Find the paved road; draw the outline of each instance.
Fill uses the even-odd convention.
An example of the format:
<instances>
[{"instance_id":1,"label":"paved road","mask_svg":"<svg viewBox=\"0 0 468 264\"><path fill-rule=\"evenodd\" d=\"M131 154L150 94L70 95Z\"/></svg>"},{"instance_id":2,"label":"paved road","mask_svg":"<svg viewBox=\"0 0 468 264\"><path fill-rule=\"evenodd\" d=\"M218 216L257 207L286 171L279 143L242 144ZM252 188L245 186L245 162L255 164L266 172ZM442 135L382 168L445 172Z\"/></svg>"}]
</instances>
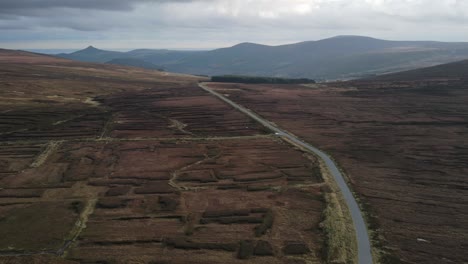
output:
<instances>
[{"instance_id":1,"label":"paved road","mask_svg":"<svg viewBox=\"0 0 468 264\"><path fill-rule=\"evenodd\" d=\"M242 106L235 103L224 96L210 89L206 83L200 83L199 87L212 94L256 121L275 133L277 135L285 138L306 149L320 157L325 163L341 191L351 214L358 243L358 264L372 264L371 248L366 225L359 207L342 174L332 159L322 151L313 146L282 130L253 112Z\"/></svg>"}]
</instances>

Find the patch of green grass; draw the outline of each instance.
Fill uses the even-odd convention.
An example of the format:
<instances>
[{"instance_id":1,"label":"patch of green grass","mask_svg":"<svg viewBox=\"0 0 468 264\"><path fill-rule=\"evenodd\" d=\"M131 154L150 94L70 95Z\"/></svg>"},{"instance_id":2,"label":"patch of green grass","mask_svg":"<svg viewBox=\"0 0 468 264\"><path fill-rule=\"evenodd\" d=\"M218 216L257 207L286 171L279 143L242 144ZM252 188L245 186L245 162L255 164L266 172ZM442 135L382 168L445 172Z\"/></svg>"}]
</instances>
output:
<instances>
[{"instance_id":1,"label":"patch of green grass","mask_svg":"<svg viewBox=\"0 0 468 264\"><path fill-rule=\"evenodd\" d=\"M255 236L259 237L265 235L268 230L272 228L274 220L274 214L272 210L271 209L267 211L264 216L263 221L259 226L255 227Z\"/></svg>"},{"instance_id":2,"label":"patch of green grass","mask_svg":"<svg viewBox=\"0 0 468 264\"><path fill-rule=\"evenodd\" d=\"M249 240L242 240L240 243L240 245L238 253L238 258L241 259L247 259L251 257L253 255L254 251L254 242Z\"/></svg>"},{"instance_id":3,"label":"patch of green grass","mask_svg":"<svg viewBox=\"0 0 468 264\"><path fill-rule=\"evenodd\" d=\"M79 214L83 208L83 202L81 201L74 201L69 205L69 209L71 209L75 214Z\"/></svg>"},{"instance_id":4,"label":"patch of green grass","mask_svg":"<svg viewBox=\"0 0 468 264\"><path fill-rule=\"evenodd\" d=\"M78 204L58 202L51 203L37 203L23 207L17 208L10 211L0 222L0 250L36 251L47 250L55 250L62 246L65 238L73 227L78 216L76 212Z\"/></svg>"}]
</instances>

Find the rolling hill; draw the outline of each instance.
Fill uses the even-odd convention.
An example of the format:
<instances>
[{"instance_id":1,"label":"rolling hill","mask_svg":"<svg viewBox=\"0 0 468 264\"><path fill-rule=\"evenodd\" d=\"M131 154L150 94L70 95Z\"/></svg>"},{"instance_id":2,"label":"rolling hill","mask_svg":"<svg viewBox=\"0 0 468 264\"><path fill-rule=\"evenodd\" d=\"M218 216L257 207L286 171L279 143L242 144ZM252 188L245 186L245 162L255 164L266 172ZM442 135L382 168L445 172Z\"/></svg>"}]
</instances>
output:
<instances>
[{"instance_id":1,"label":"rolling hill","mask_svg":"<svg viewBox=\"0 0 468 264\"><path fill-rule=\"evenodd\" d=\"M293 44L277 46L270 46L251 43L242 43L232 47L206 51L180 51L139 49L128 52L119 52L100 50L92 47L70 54L60 54L59 56L73 60L97 62L107 62L114 59L125 58L139 59L163 67L169 71L202 75L253 75L298 78L309 78L321 80L338 79L349 79L414 69L468 59L468 43L453 43L422 41L390 41L358 36L341 36L315 41L310 41Z\"/></svg>"},{"instance_id":2,"label":"rolling hill","mask_svg":"<svg viewBox=\"0 0 468 264\"><path fill-rule=\"evenodd\" d=\"M382 75L371 79L382 80L402 80L406 81L411 80L451 79L468 79L468 60L461 61L445 64L424 68L401 72L390 74Z\"/></svg>"},{"instance_id":3,"label":"rolling hill","mask_svg":"<svg viewBox=\"0 0 468 264\"><path fill-rule=\"evenodd\" d=\"M143 68L147 69L162 70L163 68L161 67L146 61L140 59L128 58L120 58L116 59L113 59L105 63L109 64L126 66Z\"/></svg>"}]
</instances>

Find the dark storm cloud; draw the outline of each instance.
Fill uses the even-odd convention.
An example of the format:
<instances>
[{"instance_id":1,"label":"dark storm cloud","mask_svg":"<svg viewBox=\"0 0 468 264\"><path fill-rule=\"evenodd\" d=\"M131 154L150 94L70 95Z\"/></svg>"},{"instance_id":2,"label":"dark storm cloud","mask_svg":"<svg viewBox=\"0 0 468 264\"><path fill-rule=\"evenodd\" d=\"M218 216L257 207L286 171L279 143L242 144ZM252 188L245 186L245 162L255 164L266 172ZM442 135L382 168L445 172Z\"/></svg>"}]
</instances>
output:
<instances>
[{"instance_id":1,"label":"dark storm cloud","mask_svg":"<svg viewBox=\"0 0 468 264\"><path fill-rule=\"evenodd\" d=\"M153 10L154 14L158 13L158 6L170 3L176 3L206 2L212 0L0 0L0 30L15 30L29 29L41 27L56 28L66 28L79 31L94 31L110 29L114 27L120 27L134 23L135 17L128 18L128 22L118 18L122 15L128 15L141 5ZM120 15L115 15L116 11Z\"/></svg>"},{"instance_id":2,"label":"dark storm cloud","mask_svg":"<svg viewBox=\"0 0 468 264\"><path fill-rule=\"evenodd\" d=\"M96 10L119 11L129 11L133 9L135 5L143 3L156 3L179 2L192 2L188 0L119 0L0 0L0 13L11 14L9 15L19 14L17 15L27 14L34 10L46 9L61 8L84 9Z\"/></svg>"}]
</instances>

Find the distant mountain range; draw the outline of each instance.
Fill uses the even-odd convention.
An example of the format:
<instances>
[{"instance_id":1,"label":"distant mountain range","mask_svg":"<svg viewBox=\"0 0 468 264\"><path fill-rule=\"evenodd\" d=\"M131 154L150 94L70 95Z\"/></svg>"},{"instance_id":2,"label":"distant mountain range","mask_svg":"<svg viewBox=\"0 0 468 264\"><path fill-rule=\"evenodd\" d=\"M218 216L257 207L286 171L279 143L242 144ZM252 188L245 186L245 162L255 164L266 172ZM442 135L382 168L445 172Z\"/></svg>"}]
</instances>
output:
<instances>
[{"instance_id":1,"label":"distant mountain range","mask_svg":"<svg viewBox=\"0 0 468 264\"><path fill-rule=\"evenodd\" d=\"M295 78L310 78L320 80L347 79L363 77L413 69L458 61L468 59L468 43L456 43L425 41L390 41L358 36L339 36L317 41L310 41L278 46L269 46L251 43L242 43L232 47L206 51L182 51L139 49L127 52L108 51L97 49L91 46L83 50L68 54L59 54L60 57L81 61L106 63L108 62L126 65L153 68L163 68L167 71L203 75L242 75L265 76Z\"/></svg>"}]
</instances>

